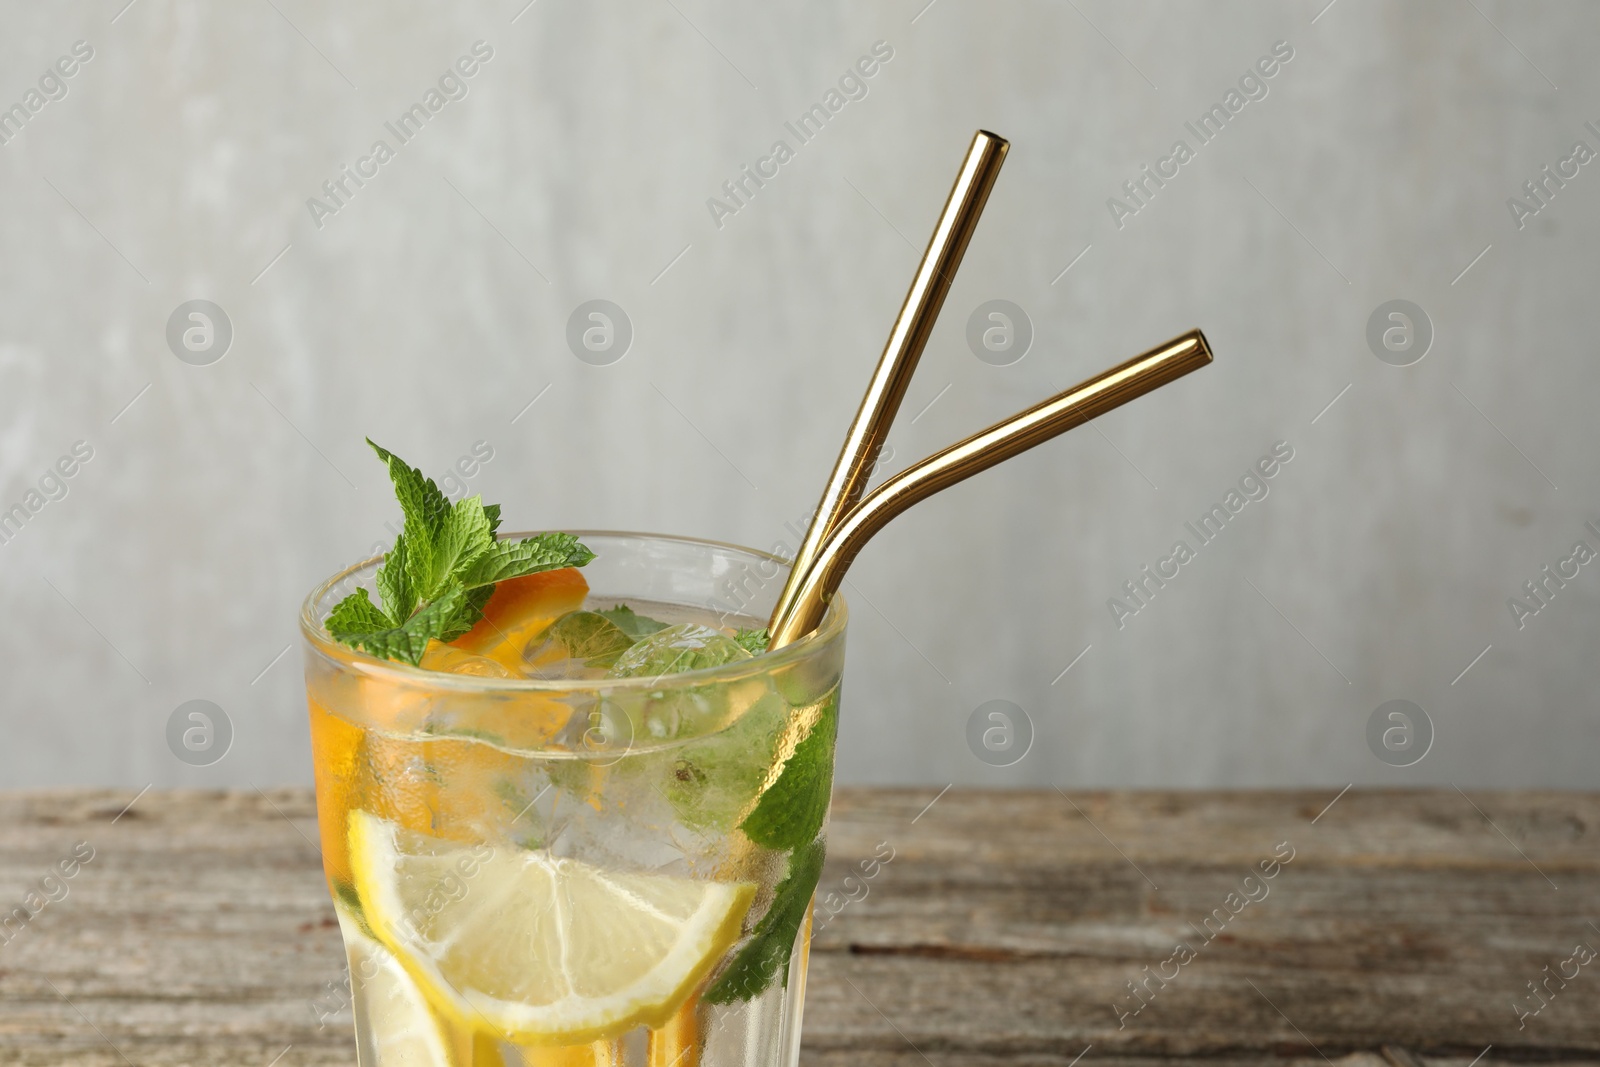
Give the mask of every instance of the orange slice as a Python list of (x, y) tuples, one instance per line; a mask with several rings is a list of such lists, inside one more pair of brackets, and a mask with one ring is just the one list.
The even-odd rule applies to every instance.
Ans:
[(522, 652), (528, 641), (561, 615), (582, 607), (590, 587), (576, 568), (562, 568), (498, 582), (485, 608), (483, 616), (473, 628), (450, 643), (452, 647), (497, 661), (514, 673), (520, 674)]

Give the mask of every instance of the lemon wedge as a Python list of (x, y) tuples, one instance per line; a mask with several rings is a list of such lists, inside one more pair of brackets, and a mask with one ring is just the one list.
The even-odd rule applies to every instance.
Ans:
[(365, 935), (357, 921), (336, 905), (347, 951), (353, 984), (361, 991), (369, 1038), (375, 1047), (361, 1056), (373, 1056), (375, 1062), (393, 1062), (424, 1067), (454, 1067), (448, 1040), (440, 1020), (415, 982), (387, 948)]
[(357, 809), (349, 817), (350, 856), (358, 895), (371, 928), (454, 1022), (517, 1044), (572, 1045), (616, 1037), (640, 1025), (659, 1027), (667, 1023), (737, 940), (756, 891), (752, 883), (706, 881), (608, 869), (509, 845), (466, 844), (430, 837)]

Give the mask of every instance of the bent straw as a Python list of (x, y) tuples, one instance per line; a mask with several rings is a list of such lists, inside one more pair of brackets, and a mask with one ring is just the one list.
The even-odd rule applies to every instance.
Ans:
[(1194, 329), (1081, 383), (1052, 398), (953, 445), (889, 479), (846, 515), (824, 542), (810, 570), (793, 579), (798, 591), (792, 606), (782, 617), (775, 614), (770, 627), (769, 649), (789, 644), (815, 629), (851, 563), (866, 542), (896, 516), (923, 499), (1212, 362), (1212, 354), (1202, 332)]
[(774, 608), (773, 621), (792, 612), (803, 576), (811, 569), (825, 538), (860, 498), (949, 289), (1010, 146), (1006, 140), (985, 130), (976, 132), (835, 465), (811, 523), (793, 561), (790, 574)]

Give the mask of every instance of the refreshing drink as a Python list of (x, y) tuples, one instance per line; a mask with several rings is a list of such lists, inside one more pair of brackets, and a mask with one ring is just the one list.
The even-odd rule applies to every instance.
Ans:
[[(389, 623), (408, 624), (456, 595), (423, 567), (403, 567), (418, 596), (410, 602), (394, 559), (437, 550), (453, 536), (436, 515), (434, 529), (329, 581), (309, 597), (302, 617), (323, 861), (349, 955), (360, 1062), (363, 1067), (505, 1065), (792, 1065), (797, 1062), (811, 902), (822, 864), (845, 629), (842, 602), (814, 635), (770, 654), (759, 626), (784, 577), (778, 560), (749, 550), (681, 539), (610, 534), (546, 535), (563, 541), (492, 537), (498, 554), (576, 562), (465, 589), (458, 602), (479, 601), (452, 625), (351, 631), (378, 593)], [(381, 659), (351, 644), (401, 653)]]

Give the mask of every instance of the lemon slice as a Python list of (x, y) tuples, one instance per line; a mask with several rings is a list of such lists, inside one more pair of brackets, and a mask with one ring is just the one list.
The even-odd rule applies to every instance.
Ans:
[(420, 989), (389, 950), (363, 933), (358, 922), (341, 907), (336, 907), (349, 959), (353, 983), (360, 991), (376, 1062), (392, 1062), (423, 1067), (452, 1067), (453, 1061), (440, 1021)]
[(660, 1027), (668, 1021), (736, 941), (756, 891), (752, 883), (705, 881), (603, 869), (580, 861), (509, 846), (466, 845), (423, 835), (359, 810), (350, 811), (350, 851), (356, 887), (372, 929), (455, 1022), (519, 1044), (571, 1045), (615, 1037), (639, 1025)]

